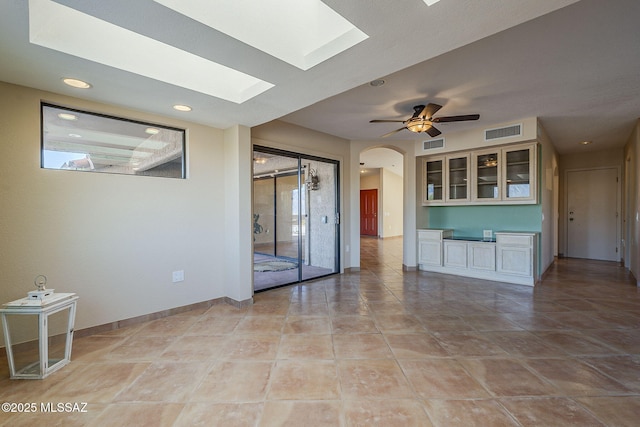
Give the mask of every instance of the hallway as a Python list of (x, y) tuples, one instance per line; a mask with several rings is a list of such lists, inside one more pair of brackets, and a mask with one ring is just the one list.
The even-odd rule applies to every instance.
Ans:
[(4, 355), (0, 361), (0, 397), (6, 402), (88, 402), (88, 413), (0, 413), (0, 425), (119, 425), (180, 426), (207, 425), (242, 426), (603, 426), (636, 426), (640, 407), (640, 292), (626, 271), (614, 263), (561, 258), (536, 288), (419, 272), (401, 272), (402, 239), (361, 239), (361, 272), (335, 276), (256, 294), (254, 305), (244, 310), (221, 304), (75, 340), (72, 364), (42, 381), (9, 381)]

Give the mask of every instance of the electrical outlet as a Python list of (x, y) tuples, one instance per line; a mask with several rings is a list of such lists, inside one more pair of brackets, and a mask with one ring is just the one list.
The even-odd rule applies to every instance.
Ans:
[(492, 239), (493, 235), (493, 234), (492, 230), (483, 230), (483, 238), (486, 239)]
[(172, 279), (173, 283), (181, 282), (184, 281), (184, 270), (181, 270), (177, 271), (173, 271), (172, 275)]

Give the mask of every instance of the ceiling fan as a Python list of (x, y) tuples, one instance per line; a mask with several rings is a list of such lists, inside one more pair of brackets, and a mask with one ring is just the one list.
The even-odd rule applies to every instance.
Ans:
[(435, 117), (432, 116), (443, 107), (437, 104), (430, 103), (426, 105), (418, 105), (414, 107), (414, 113), (412, 117), (406, 120), (370, 120), (370, 123), (377, 123), (396, 122), (405, 124), (405, 126), (381, 136), (386, 137), (405, 129), (418, 133), (423, 132), (427, 133), (432, 137), (436, 137), (442, 133), (431, 124), (436, 123), (441, 123), (477, 120), (479, 119), (479, 114)]

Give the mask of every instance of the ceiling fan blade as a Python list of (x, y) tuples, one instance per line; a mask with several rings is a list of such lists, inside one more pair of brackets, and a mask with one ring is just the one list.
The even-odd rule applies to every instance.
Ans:
[(380, 119), (373, 119), (375, 120), (370, 120), (369, 123), (384, 123), (393, 122), (404, 123), (404, 120), (388, 120), (384, 119), (378, 120)]
[(424, 117), (430, 119), (436, 112), (442, 108), (442, 106), (437, 104), (431, 103), (427, 104), (418, 115), (420, 117)]
[(417, 105), (413, 107), (414, 111), (414, 112), (411, 118), (415, 118), (420, 117), (420, 116), (422, 112), (426, 107), (423, 105)]
[(431, 137), (435, 137), (441, 134), (441, 131), (440, 131), (431, 125), (426, 131)]
[(465, 121), (478, 120), (479, 118), (479, 114), (473, 114), (469, 115), (447, 116), (435, 118), (434, 117), (431, 121), (435, 123), (443, 123), (450, 122)]
[(402, 130), (406, 129), (406, 127), (403, 127), (398, 129), (385, 134), (381, 136), (382, 138), (387, 137), (396, 133)]

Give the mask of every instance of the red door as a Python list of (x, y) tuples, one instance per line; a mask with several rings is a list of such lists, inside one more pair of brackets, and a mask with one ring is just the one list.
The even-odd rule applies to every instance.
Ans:
[(377, 236), (378, 234), (378, 222), (377, 218), (378, 204), (378, 192), (376, 188), (371, 190), (360, 190), (360, 235)]

